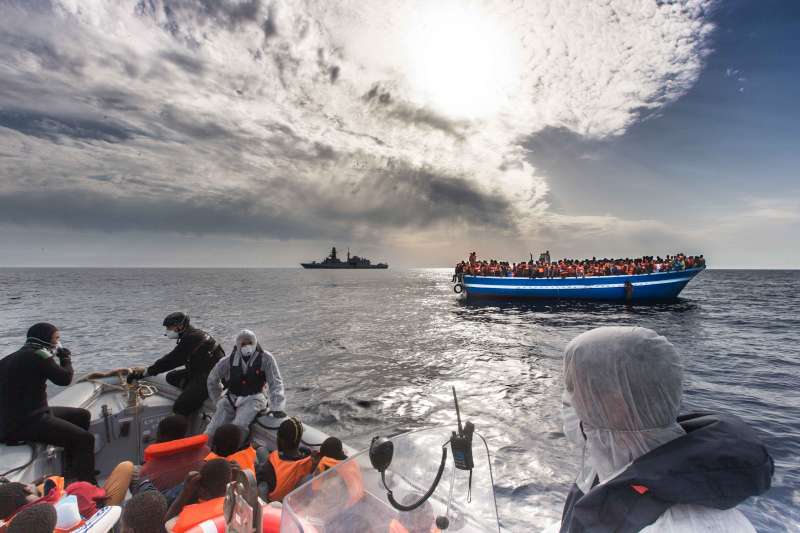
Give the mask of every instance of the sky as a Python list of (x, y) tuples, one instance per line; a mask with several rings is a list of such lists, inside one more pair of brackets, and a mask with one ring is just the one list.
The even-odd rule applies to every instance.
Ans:
[(547, 249), (555, 257), (620, 257), (674, 253), (705, 254), (712, 268), (800, 268), (800, 104), (800, 3), (788, 1), (496, 0), (359, 0), (355, 1), (183, 0), (0, 0), (0, 266), (221, 266), (238, 267), (295, 266), (302, 260), (321, 259), (332, 245), (399, 267), (449, 266), (475, 249), (480, 257), (518, 260)]

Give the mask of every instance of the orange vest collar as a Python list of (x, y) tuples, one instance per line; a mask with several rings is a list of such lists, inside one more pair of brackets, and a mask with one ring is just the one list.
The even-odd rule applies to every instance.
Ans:
[(144, 456), (144, 460), (147, 461), (159, 457), (164, 457), (173, 455), (181, 452), (199, 449), (208, 443), (208, 436), (204, 434), (193, 436), (161, 443), (152, 444), (145, 449)]
[[(245, 470), (250, 470), (255, 472), (256, 454), (256, 450), (251, 446), (248, 447), (224, 458), (227, 460), (237, 462), (241, 468)], [(209, 461), (221, 457), (211, 451), (206, 457), (204, 461)]]

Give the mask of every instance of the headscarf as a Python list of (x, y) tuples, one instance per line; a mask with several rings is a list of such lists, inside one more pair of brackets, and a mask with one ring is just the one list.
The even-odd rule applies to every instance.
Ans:
[(601, 327), (582, 334), (571, 341), (565, 349), (563, 411), (565, 435), (573, 442), (585, 442), (584, 463), (576, 483), (583, 492), (588, 492), (596, 476), (601, 483), (616, 476), (637, 458), (658, 447), (685, 434), (676, 421), (680, 406), (682, 393), (682, 365), (674, 346), (664, 337), (649, 329), (637, 327)]

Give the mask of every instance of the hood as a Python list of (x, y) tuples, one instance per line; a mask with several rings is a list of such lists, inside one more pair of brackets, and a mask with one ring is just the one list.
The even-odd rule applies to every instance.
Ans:
[(757, 433), (737, 416), (697, 413), (679, 417), (678, 422), (685, 431), (685, 435), (655, 449), (637, 459), (621, 474), (609, 482), (607, 486), (636, 486), (637, 492), (650, 492), (653, 497), (675, 504), (693, 504), (719, 509), (731, 509), (749, 497), (763, 493), (770, 488), (774, 467), (774, 463)]

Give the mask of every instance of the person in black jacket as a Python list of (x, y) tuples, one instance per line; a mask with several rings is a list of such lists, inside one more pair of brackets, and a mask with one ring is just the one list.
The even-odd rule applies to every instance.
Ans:
[[(176, 312), (167, 316), (163, 322), (166, 329), (165, 336), (172, 339), (177, 339), (177, 345), (171, 352), (159, 359), (143, 372), (132, 372), (128, 377), (128, 382), (148, 376), (154, 376), (170, 370), (166, 377), (167, 383), (183, 389), (173, 407), (173, 412), (187, 417), (200, 408), (208, 396), (206, 382), (210, 372), (220, 358), (226, 354), (217, 341), (207, 333), (190, 325), (190, 318), (186, 313)], [(185, 369), (173, 370), (183, 365)]]
[(90, 412), (85, 409), (48, 406), (46, 384), (48, 380), (57, 385), (66, 386), (70, 384), (74, 375), (70, 351), (60, 345), (60, 331), (50, 323), (37, 323), (28, 330), (26, 342), (22, 348), (0, 360), (0, 441), (11, 444), (28, 441), (50, 444), (65, 448), (66, 463), (72, 467), (69, 477), (95, 483), (94, 458), (94, 435), (88, 431), (90, 424)]

